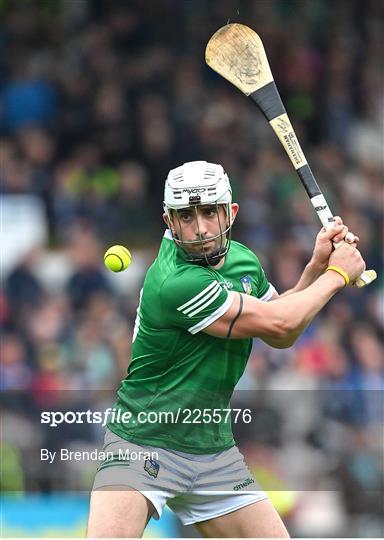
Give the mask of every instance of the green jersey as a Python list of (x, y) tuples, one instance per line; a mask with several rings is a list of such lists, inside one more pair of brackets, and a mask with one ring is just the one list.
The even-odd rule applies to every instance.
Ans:
[[(132, 349), (132, 357), (127, 376), (121, 384), (115, 406), (120, 421), (111, 419), (108, 427), (116, 434), (137, 444), (156, 446), (196, 454), (206, 454), (219, 452), (234, 446), (229, 408), (229, 404), (234, 388), (244, 371), (252, 346), (252, 339), (225, 339), (208, 335), (202, 331), (224, 314), (229, 308), (235, 296), (228, 291), (236, 291), (248, 294), (267, 301), (273, 294), (275, 289), (268, 282), (258, 259), (248, 248), (233, 240), (223, 266), (217, 271), (210, 267), (203, 267), (186, 262), (172, 239), (170, 232), (166, 231), (157, 258), (147, 272), (143, 287), (135, 325)], [(121, 422), (122, 412), (126, 413), (125, 422)]]

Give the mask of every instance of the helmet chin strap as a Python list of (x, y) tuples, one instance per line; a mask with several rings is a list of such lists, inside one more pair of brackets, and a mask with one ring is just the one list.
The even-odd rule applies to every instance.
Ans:
[(194, 259), (190, 259), (189, 261), (193, 264), (199, 265), (204, 267), (211, 266), (215, 266), (224, 258), (228, 251), (228, 248), (224, 247), (222, 248), (221, 248), (215, 252), (209, 255), (205, 255), (204, 257)]

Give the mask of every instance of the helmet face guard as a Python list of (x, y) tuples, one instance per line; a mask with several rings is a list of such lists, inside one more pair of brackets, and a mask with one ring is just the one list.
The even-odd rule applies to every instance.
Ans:
[[(174, 240), (177, 245), (184, 253), (185, 259), (189, 262), (203, 266), (215, 266), (227, 253), (230, 247), (231, 235), (231, 206), (227, 202), (225, 205), (216, 203), (215, 207), (218, 224), (220, 232), (216, 235), (209, 237), (204, 237), (198, 229), (198, 239), (194, 240), (184, 240), (182, 234), (182, 227), (178, 210), (171, 211), (169, 215), (169, 222), (171, 226), (171, 231)], [(220, 211), (220, 206), (224, 206), (225, 216), (225, 226), (223, 227), (221, 222)], [(190, 207), (193, 211), (198, 222), (198, 205)], [(211, 251), (206, 249), (206, 245), (212, 241), (216, 244)], [(172, 229), (175, 229), (175, 223), (176, 219), (178, 223), (178, 228), (180, 235), (174, 233)], [(195, 247), (200, 247), (200, 250), (195, 250)]]
[[(205, 266), (215, 266), (226, 254), (230, 248), (231, 230), (233, 221), (231, 208), (232, 198), (231, 188), (228, 177), (221, 166), (203, 161), (196, 161), (187, 163), (170, 171), (165, 184), (164, 204), (164, 210), (168, 218), (173, 238), (178, 247), (182, 250), (187, 261)], [(215, 208), (220, 232), (215, 236), (207, 238), (198, 230), (198, 238), (194, 240), (184, 240), (182, 236), (182, 225), (180, 221), (179, 211), (187, 208), (194, 212), (197, 220), (199, 208), (209, 206)], [(220, 209), (223, 205), (226, 215), (224, 228), (220, 216)], [(206, 248), (206, 244), (214, 240), (216, 245), (211, 252)], [(177, 219), (179, 234), (175, 234), (175, 223)], [(195, 250), (198, 245), (200, 249)]]

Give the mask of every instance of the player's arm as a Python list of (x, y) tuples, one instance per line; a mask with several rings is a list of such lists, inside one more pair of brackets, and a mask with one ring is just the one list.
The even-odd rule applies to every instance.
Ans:
[(205, 329), (204, 332), (218, 337), (235, 338), (243, 338), (258, 337), (270, 345), (277, 348), (283, 348), (291, 346), (314, 317), (339, 289), (344, 287), (345, 283), (343, 277), (334, 272), (327, 272), (306, 290), (294, 293), (286, 297), (280, 297), (272, 302), (265, 302), (248, 295), (232, 292), (228, 294), (235, 295), (233, 303), (226, 313), (216, 321)]
[[(329, 271), (322, 275), (311, 285), (302, 291), (296, 292), (284, 297), (280, 297), (272, 302), (264, 302), (250, 296), (232, 292), (235, 297), (231, 306), (222, 316), (203, 330), (207, 333), (218, 337), (236, 338), (258, 337), (270, 345), (277, 348), (283, 348), (291, 346), (315, 316), (334, 295), (345, 286), (345, 279), (335, 271)], [(349, 276), (352, 281), (358, 277), (365, 268), (365, 264), (358, 250), (352, 245), (344, 244), (332, 254), (329, 260), (329, 264), (342, 268)]]

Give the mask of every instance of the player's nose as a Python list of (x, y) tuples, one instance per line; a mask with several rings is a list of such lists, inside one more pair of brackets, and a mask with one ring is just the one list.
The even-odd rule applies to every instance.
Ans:
[(201, 236), (205, 237), (208, 233), (208, 225), (207, 220), (204, 219), (204, 216), (197, 214), (195, 220), (195, 230), (196, 238), (198, 238)]

